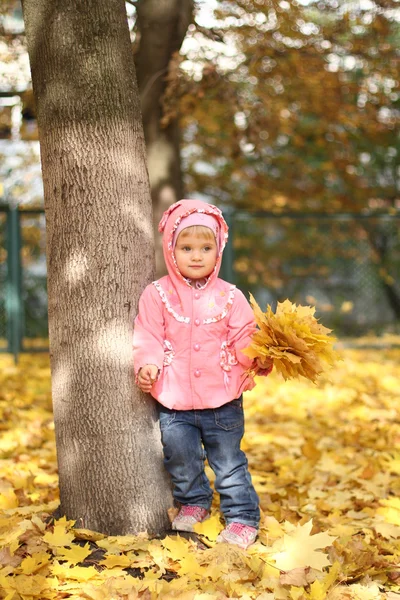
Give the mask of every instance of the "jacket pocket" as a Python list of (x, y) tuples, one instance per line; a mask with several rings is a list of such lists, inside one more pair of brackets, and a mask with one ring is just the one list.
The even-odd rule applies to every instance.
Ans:
[(164, 340), (163, 346), (164, 352), (163, 366), (169, 366), (172, 362), (174, 358), (175, 354), (172, 345), (168, 340)]
[(235, 367), (238, 363), (235, 351), (233, 347), (226, 341), (221, 343), (220, 354), (220, 366), (223, 372), (225, 390), (226, 390), (228, 393), (231, 385), (232, 367)]
[(214, 410), (215, 422), (217, 426), (222, 429), (227, 431), (241, 427), (244, 427), (244, 422), (243, 403), (241, 399), (237, 399), (212, 410)]

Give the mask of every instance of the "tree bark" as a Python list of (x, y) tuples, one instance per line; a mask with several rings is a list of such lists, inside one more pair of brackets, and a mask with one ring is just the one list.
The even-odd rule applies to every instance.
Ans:
[(146, 531), (159, 533), (168, 528), (167, 508), (172, 505), (169, 481), (163, 467), (161, 445), (155, 403), (135, 387), (132, 360), (132, 326), (139, 296), (154, 273), (154, 248), (150, 193), (138, 93), (124, 0), (25, 0), (23, 6), (34, 90), (37, 105), (45, 199), (48, 274), (49, 328), (53, 400), (60, 484), (61, 512), (85, 527), (111, 534)]
[[(193, 17), (193, 0), (145, 0), (137, 3), (137, 22), (139, 42), (135, 56), (136, 69), (140, 93), (152, 196), (155, 230), (163, 212), (169, 205), (183, 197), (183, 187), (181, 167), (179, 122), (176, 118), (165, 127), (161, 126), (162, 110), (161, 101), (167, 86), (166, 78), (170, 61), (175, 52), (179, 51)], [(156, 237), (156, 269), (159, 277), (164, 271), (162, 250), (158, 235)]]

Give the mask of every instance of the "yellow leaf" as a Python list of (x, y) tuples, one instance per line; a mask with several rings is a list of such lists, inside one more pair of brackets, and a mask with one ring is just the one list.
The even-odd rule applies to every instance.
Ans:
[(302, 600), (305, 598), (304, 593), (304, 588), (302, 587), (299, 588), (293, 587), (290, 590), (290, 600)]
[(104, 534), (87, 529), (77, 528), (73, 528), (74, 537), (81, 540), (96, 542), (105, 538), (106, 537)]
[(162, 544), (164, 548), (166, 548), (168, 552), (170, 557), (174, 559), (178, 559), (183, 556), (184, 556), (188, 553), (190, 546), (187, 540), (178, 535), (173, 537), (168, 536), (162, 540)]
[(201, 567), (193, 553), (187, 553), (185, 557), (181, 557), (179, 561), (180, 565), (177, 571), (180, 576), (190, 574), (192, 579), (200, 579), (204, 577), (206, 571), (206, 567)]
[(82, 547), (74, 543), (71, 548), (65, 548), (65, 547), (57, 549), (57, 559), (65, 560), (74, 565), (85, 560), (91, 553), (91, 549), (89, 543)]
[(144, 537), (143, 538), (140, 534), (136, 536), (131, 535), (121, 536), (103, 536), (103, 539), (98, 540), (97, 543), (98, 546), (104, 549), (109, 553), (118, 554), (122, 551), (139, 550), (147, 547), (148, 543), (148, 539)]
[(270, 516), (266, 515), (261, 523), (261, 528), (262, 530), (266, 529), (266, 533), (267, 537), (274, 539), (284, 536), (284, 531), (281, 525), (275, 517)]
[(359, 584), (355, 584), (351, 586), (352, 596), (358, 600), (380, 600), (382, 597), (382, 595), (377, 584), (372, 582), (366, 585)]
[(328, 591), (329, 591), (332, 586), (334, 586), (337, 581), (338, 574), (340, 573), (341, 567), (339, 562), (335, 562), (329, 570), (328, 574), (321, 580), (317, 580), (312, 583), (310, 587), (310, 600), (324, 600)]
[(379, 502), (385, 506), (378, 508), (376, 512), (384, 517), (385, 521), (391, 524), (396, 525), (400, 525), (400, 498), (393, 497), (395, 498), (383, 499)]
[(46, 527), (46, 523), (43, 522), (37, 515), (33, 515), (31, 518), (31, 522), (41, 531), (45, 531)]
[(194, 530), (197, 534), (202, 535), (207, 537), (210, 541), (215, 542), (217, 537), (223, 528), (220, 519), (218, 515), (214, 515), (202, 522), (194, 524)]
[(394, 524), (383, 522), (379, 522), (374, 525), (375, 531), (382, 536), (387, 539), (393, 538), (394, 539), (400, 539), (400, 527)]
[(326, 591), (323, 585), (320, 581), (316, 580), (311, 584), (310, 589), (310, 600), (325, 600), (326, 598)]
[(11, 488), (7, 488), (9, 489), (5, 489), (1, 490), (0, 495), (0, 508), (3, 509), (7, 509), (14, 508), (18, 507), (18, 499), (13, 489)]
[(56, 474), (50, 474), (45, 472), (41, 472), (35, 477), (34, 482), (35, 485), (47, 486), (55, 484), (59, 483), (58, 482), (58, 475)]
[(95, 578), (99, 575), (97, 570), (93, 566), (87, 567), (71, 566), (67, 564), (61, 565), (56, 559), (52, 566), (51, 570), (52, 574), (61, 580), (71, 579), (79, 581), (87, 581), (91, 579)]
[(47, 581), (45, 577), (41, 575), (28, 576), (28, 575), (21, 574), (13, 577), (10, 583), (11, 590), (13, 589), (24, 598), (34, 597), (38, 598), (43, 597), (42, 593), (48, 586)]
[(131, 566), (131, 561), (129, 557), (125, 555), (109, 555), (104, 558), (99, 564), (108, 568), (121, 567), (125, 568)]
[(336, 538), (330, 536), (326, 533), (319, 533), (314, 535), (310, 535), (312, 527), (312, 519), (302, 526), (298, 525), (294, 532), (284, 535), (282, 551), (272, 555), (276, 565), (280, 569), (286, 571), (302, 567), (310, 567), (321, 571), (326, 566), (331, 564), (326, 554), (317, 551), (331, 545)]
[(23, 574), (30, 575), (35, 573), (41, 569), (44, 566), (50, 563), (51, 558), (49, 554), (44, 552), (42, 552), (34, 555), (24, 558), (20, 565), (20, 568)]
[(331, 331), (320, 324), (314, 316), (315, 308), (293, 304), (288, 300), (278, 304), (275, 315), (269, 306), (264, 314), (250, 293), (250, 300), (254, 313), (256, 322), (259, 328), (253, 336), (251, 346), (241, 351), (251, 358), (263, 358), (268, 357), (273, 359), (275, 368), (286, 379), (302, 376), (313, 381), (339, 358), (338, 353), (333, 350), (333, 344), (337, 339), (328, 335)]
[(70, 546), (74, 539), (74, 534), (67, 530), (67, 525), (65, 520), (60, 520), (55, 522), (53, 532), (47, 532), (43, 537), (44, 541), (52, 547), (57, 547)]

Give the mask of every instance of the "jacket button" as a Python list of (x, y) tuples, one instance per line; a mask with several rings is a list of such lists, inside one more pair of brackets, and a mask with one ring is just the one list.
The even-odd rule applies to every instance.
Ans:
[(194, 376), (198, 378), (201, 376), (201, 371), (197, 369), (194, 372)]
[(200, 293), (198, 292), (197, 291), (194, 295), (195, 299), (199, 299), (200, 297)]
[(195, 351), (199, 351), (200, 349), (200, 344), (196, 343), (193, 347)]
[(198, 326), (200, 325), (200, 319), (196, 318), (194, 322), (195, 325)]

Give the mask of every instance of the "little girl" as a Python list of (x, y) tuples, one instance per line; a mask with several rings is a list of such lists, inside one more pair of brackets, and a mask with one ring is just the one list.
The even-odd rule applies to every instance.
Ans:
[[(212, 490), (204, 469), (205, 458), (216, 475), (215, 487), (220, 496), (220, 504), (226, 526), (217, 541), (228, 542), (246, 548), (256, 540), (260, 515), (257, 495), (251, 481), (246, 457), (239, 447), (244, 431), (242, 392), (254, 387), (254, 378), (247, 372), (256, 364), (240, 351), (249, 345), (255, 326), (253, 312), (243, 294), (234, 286), (218, 278), (228, 228), (220, 210), (215, 206), (196, 200), (182, 200), (172, 205), (164, 214), (159, 225), (159, 231), (163, 233), (163, 248), (168, 275), (146, 287), (140, 299), (134, 330), (134, 364), (137, 384), (143, 392), (149, 392), (160, 404), (160, 424), (164, 453), (164, 463), (172, 478), (175, 500), (180, 504), (180, 511), (173, 521), (172, 529), (193, 532), (193, 525), (208, 518), (212, 499)], [(267, 375), (272, 370), (272, 363), (257, 364), (263, 369), (259, 374)]]

